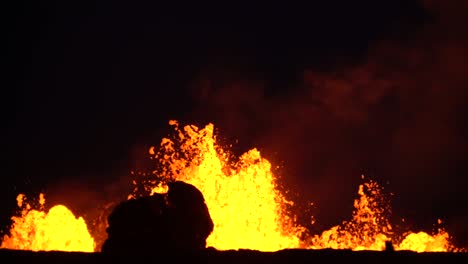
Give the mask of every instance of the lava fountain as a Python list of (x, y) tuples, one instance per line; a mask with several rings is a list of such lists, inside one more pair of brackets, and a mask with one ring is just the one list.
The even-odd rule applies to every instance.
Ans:
[[(376, 182), (372, 180), (368, 181), (360, 185), (358, 191), (358, 197), (354, 202), (354, 209), (351, 220), (347, 221), (343, 221), (341, 225), (334, 226), (328, 230), (324, 231), (319, 235), (315, 235), (309, 238), (308, 244), (308, 248), (316, 249), (325, 248), (342, 249), (365, 250), (384, 250), (386, 246), (386, 241), (392, 243), (396, 250), (409, 250), (419, 252), (436, 252), (459, 251), (451, 244), (449, 235), (443, 228), (439, 228), (435, 233), (431, 235), (425, 232), (397, 234), (393, 231), (393, 227), (388, 219), (391, 209), (387, 195), (383, 192), (383, 188)], [(438, 220), (438, 224), (441, 224), (441, 220)]]
[[(141, 192), (142, 187), (146, 193), (159, 192), (164, 182), (173, 179), (185, 181), (194, 185), (201, 190), (204, 195), (216, 228), (207, 241), (207, 245), (221, 250), (230, 249), (252, 249), (264, 251), (272, 251), (288, 248), (297, 248), (320, 249), (325, 248), (363, 250), (385, 250), (385, 242), (391, 242), (396, 250), (429, 251), (457, 251), (450, 243), (450, 236), (442, 229), (431, 235), (425, 232), (400, 234), (394, 234), (392, 226), (388, 219), (391, 209), (387, 197), (377, 182), (369, 180), (359, 186), (358, 197), (354, 202), (354, 209), (352, 219), (314, 236), (307, 234), (306, 229), (295, 222), (294, 216), (289, 215), (287, 209), (293, 202), (286, 199), (279, 191), (277, 179), (272, 172), (270, 162), (261, 156), (260, 152), (254, 148), (242, 155), (235, 162), (231, 155), (218, 145), (213, 124), (209, 124), (201, 129), (193, 125), (188, 125), (180, 128), (177, 121), (169, 121), (176, 131), (174, 139), (164, 138), (158, 148), (150, 147), (149, 154), (158, 166), (152, 172), (141, 174), (143, 180), (134, 181), (135, 185), (134, 194)], [(138, 182), (144, 182), (143, 186), (138, 187)]]
[[(237, 157), (218, 144), (213, 124), (209, 124), (202, 128), (192, 125), (180, 127), (177, 121), (169, 121), (175, 131), (172, 138), (163, 138), (159, 146), (149, 148), (149, 158), (153, 167), (146, 171), (132, 171), (134, 189), (128, 198), (163, 192), (167, 190), (165, 184), (171, 180), (181, 180), (194, 185), (203, 193), (212, 218), (215, 225), (214, 230), (207, 240), (207, 245), (219, 250), (248, 249), (263, 251), (275, 251), (288, 248), (319, 249), (383, 250), (389, 241), (396, 250), (410, 250), (419, 252), (434, 251), (465, 251), (451, 246), (449, 233), (441, 229), (432, 234), (424, 232), (408, 232), (404, 234), (396, 234), (388, 218), (391, 211), (389, 200), (381, 186), (375, 181), (367, 180), (359, 186), (351, 219), (318, 234), (309, 234), (305, 228), (297, 223), (288, 209), (293, 203), (281, 193), (278, 179), (272, 171), (272, 164), (263, 157), (258, 149), (254, 148)], [(77, 218), (63, 205), (54, 206), (46, 213), (43, 207), (45, 201), (41, 195), (39, 208), (32, 209), (31, 205), (24, 202), (25, 195), (18, 195), (18, 204), (22, 211), (21, 215), (12, 218), (13, 224), (9, 235), (5, 235), (1, 247), (5, 248), (33, 250), (96, 251), (94, 239), (89, 233), (82, 217)]]
[(70, 251), (93, 252), (95, 248), (94, 240), (88, 231), (86, 223), (82, 217), (76, 218), (72, 212), (64, 205), (56, 205), (52, 207), (46, 213), (44, 207), (46, 201), (42, 192), (39, 197), (39, 206), (33, 206), (27, 199), (25, 195), (19, 194), (17, 198), (18, 207), (22, 209), (19, 216), (12, 216), (13, 223), (10, 230), (10, 234), (4, 236), (0, 248), (39, 251)]
[[(181, 131), (176, 120), (169, 123), (175, 126), (178, 138), (173, 140), (166, 138), (162, 140), (159, 151), (151, 148), (150, 153), (161, 166), (153, 172), (152, 176), (162, 182), (172, 179), (181, 180), (192, 184), (202, 191), (204, 196), (215, 226), (214, 231), (207, 240), (207, 245), (221, 250), (232, 249), (260, 249), (266, 251), (273, 251), (284, 248), (296, 248), (300, 246), (299, 234), (303, 231), (301, 227), (294, 225), (294, 221), (284, 213), (287, 205), (290, 201), (286, 200), (278, 190), (270, 163), (262, 157), (257, 149), (253, 149), (241, 155), (236, 163), (230, 160), (229, 154), (217, 145), (214, 133), (214, 127), (211, 123), (202, 129), (192, 125), (186, 126)], [(154, 191), (155, 185), (148, 184), (145, 189)]]

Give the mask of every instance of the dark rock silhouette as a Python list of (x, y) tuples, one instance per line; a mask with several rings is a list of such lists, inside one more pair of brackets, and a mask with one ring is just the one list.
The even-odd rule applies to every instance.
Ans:
[(157, 194), (124, 201), (117, 205), (108, 217), (107, 238), (101, 249), (102, 252), (118, 253), (151, 252), (169, 250), (200, 250), (206, 248), (206, 239), (213, 230), (214, 225), (202, 194), (195, 186), (181, 181), (168, 182), (169, 188), (167, 194)]
[(206, 239), (213, 230), (214, 226), (213, 222), (211, 218), (202, 193), (194, 186), (180, 181), (175, 181), (168, 184), (169, 189), (167, 194), (168, 208), (168, 218), (174, 227), (170, 232), (171, 242), (174, 245), (179, 248), (198, 249), (206, 248)]
[(385, 251), (388, 252), (393, 252), (395, 251), (392, 241), (385, 241)]

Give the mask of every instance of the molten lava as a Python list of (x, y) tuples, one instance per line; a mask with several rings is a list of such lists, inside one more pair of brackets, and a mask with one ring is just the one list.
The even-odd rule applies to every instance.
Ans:
[(377, 182), (370, 180), (359, 186), (358, 192), (359, 198), (354, 201), (354, 209), (352, 219), (332, 228), (310, 238), (309, 244), (309, 248), (317, 249), (322, 248), (365, 250), (384, 250), (386, 241), (391, 241), (396, 250), (409, 250), (419, 252), (436, 252), (457, 251), (450, 242), (448, 233), (440, 228), (437, 233), (430, 235), (424, 232), (415, 233), (410, 232), (401, 238), (397, 237), (388, 219), (391, 209), (386, 196), (383, 192), (383, 188), (379, 186)]
[[(181, 180), (193, 184), (203, 193), (215, 226), (213, 233), (207, 238), (207, 245), (219, 250), (240, 249), (251, 249), (263, 251), (275, 251), (287, 248), (321, 249), (384, 250), (386, 242), (391, 241), (395, 250), (430, 251), (462, 251), (451, 245), (449, 234), (441, 228), (434, 235), (423, 232), (414, 233), (396, 234), (388, 218), (391, 211), (388, 198), (376, 181), (368, 180), (359, 186), (351, 219), (318, 234), (308, 234), (306, 229), (295, 222), (295, 217), (288, 212), (287, 208), (293, 204), (279, 190), (279, 186), (269, 161), (262, 157), (259, 151), (254, 148), (238, 157), (234, 157), (217, 143), (213, 124), (209, 124), (201, 129), (193, 125), (188, 125), (181, 128), (176, 121), (170, 121), (176, 132), (174, 138), (163, 138), (159, 147), (150, 147), (149, 155), (156, 168), (149, 173), (132, 172), (134, 191), (128, 197), (167, 192), (166, 183), (171, 180)], [(10, 235), (4, 237), (1, 247), (15, 249), (81, 251), (94, 251), (95, 242), (88, 232), (85, 222), (81, 217), (77, 219), (67, 208), (61, 205), (54, 206), (46, 214), (43, 209), (32, 209), (29, 204), (23, 205), (23, 195), (18, 195), (18, 205), (24, 208), (20, 216), (14, 217)], [(41, 195), (40, 203), (42, 208), (45, 201)]]
[(10, 234), (4, 236), (0, 248), (39, 251), (49, 251), (53, 250), (62, 251), (72, 251), (93, 252), (95, 244), (93, 239), (89, 233), (84, 219), (80, 217), (76, 218), (68, 208), (62, 205), (55, 205), (46, 213), (44, 209), (45, 200), (43, 194), (40, 194), (39, 204), (39, 208), (33, 209), (30, 203), (26, 202), (26, 197), (21, 193), (17, 198), (18, 206), (22, 208), (20, 216), (12, 216), (13, 223), (10, 230)]
[(217, 144), (213, 124), (209, 124), (201, 129), (193, 125), (188, 125), (180, 128), (177, 121), (170, 121), (176, 132), (176, 137), (172, 139), (166, 138), (162, 140), (158, 152), (151, 146), (149, 153), (159, 166), (150, 175), (144, 174), (151, 180), (144, 180), (146, 192), (152, 193), (161, 191), (161, 183), (173, 179), (185, 181), (194, 185), (201, 190), (204, 195), (215, 225), (214, 231), (207, 241), (208, 245), (221, 250), (242, 248), (266, 251), (274, 251), (286, 248), (300, 248), (319, 249), (323, 248), (365, 250), (384, 250), (386, 241), (391, 241), (396, 250), (431, 251), (457, 251), (450, 243), (448, 233), (441, 229), (436, 234), (430, 235), (424, 232), (405, 234), (402, 239), (396, 235), (387, 217), (391, 212), (388, 199), (379, 185), (371, 180), (359, 186), (358, 197), (354, 203), (354, 210), (352, 219), (319, 234), (306, 237), (305, 228), (294, 222), (294, 217), (288, 214), (286, 208), (293, 203), (287, 200), (278, 190), (278, 184), (272, 172), (270, 162), (263, 158), (257, 149), (253, 149), (243, 154), (234, 162), (228, 153)]
[[(294, 226), (290, 218), (283, 213), (284, 205), (289, 203), (276, 188), (275, 178), (271, 171), (271, 165), (266, 159), (262, 158), (258, 150), (253, 149), (242, 155), (236, 163), (231, 163), (227, 153), (217, 146), (213, 132), (214, 126), (211, 124), (200, 130), (195, 126), (186, 126), (183, 131), (178, 130), (177, 122), (172, 120), (171, 124), (176, 126), (178, 134), (178, 142), (166, 138), (161, 141), (161, 151), (157, 152), (152, 147), (149, 152), (162, 165), (159, 170), (154, 171), (154, 176), (159, 177), (163, 180), (174, 179), (185, 181), (192, 184), (202, 191), (208, 205), (210, 213), (215, 225), (214, 231), (207, 240), (207, 245), (221, 250), (245, 248), (272, 251), (284, 248), (297, 248), (300, 243), (298, 236), (302, 228)], [(160, 192), (160, 185), (146, 186), (152, 192)]]

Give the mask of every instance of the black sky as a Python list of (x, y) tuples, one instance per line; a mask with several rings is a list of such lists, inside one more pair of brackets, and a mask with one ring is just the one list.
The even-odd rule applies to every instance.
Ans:
[(4, 63), (7, 67), (3, 100), (1, 215), (2, 224), (7, 223), (13, 210), (18, 192), (35, 193), (45, 190), (51, 201), (64, 202), (83, 214), (94, 203), (124, 192), (129, 172), (150, 145), (157, 144), (169, 131), (168, 120), (176, 119), (185, 124), (203, 125), (212, 121), (225, 139), (239, 141), (234, 150), (240, 152), (257, 146), (274, 164), (282, 165), (283, 183), (307, 200), (315, 201), (318, 229), (328, 227), (349, 216), (361, 173), (376, 178), (395, 194), (392, 206), (398, 218), (404, 217), (417, 228), (429, 228), (439, 216), (446, 220), (448, 229), (463, 243), (468, 243), (467, 152), (466, 111), (468, 75), (465, 21), (463, 10), (468, 10), (461, 0), (445, 4), (435, 1), (390, 1), (316, 1), (312, 3), (291, 5), (259, 4), (173, 6), (168, 4), (113, 1), (80, 2), (48, 1), (17, 2), (8, 8), (8, 29), (5, 35)]

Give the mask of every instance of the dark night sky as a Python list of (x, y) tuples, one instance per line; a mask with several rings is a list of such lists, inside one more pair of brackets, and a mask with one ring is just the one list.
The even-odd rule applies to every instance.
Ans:
[(98, 203), (125, 193), (130, 171), (150, 146), (158, 143), (170, 130), (167, 120), (176, 119), (185, 124), (203, 125), (213, 121), (225, 141), (240, 141), (233, 150), (239, 153), (257, 146), (272, 163), (280, 165), (284, 185), (300, 195), (304, 201), (314, 201), (318, 228), (327, 228), (350, 216), (352, 203), (362, 173), (376, 179), (394, 193), (392, 204), (396, 218), (405, 217), (411, 227), (428, 229), (440, 216), (460, 243), (468, 245), (468, 173), (467, 138), (468, 41), (465, 18), (468, 5), (462, 1), (373, 1), (320, 1), (292, 6), (270, 5), (202, 6), (177, 6), (121, 1), (105, 1), (70, 3), (47, 1), (16, 2), (9, 9), (3, 61), (7, 67), (2, 108), (3, 121), (2, 146), (1, 223), (5, 225), (14, 209), (17, 192), (32, 194), (45, 191), (47, 201), (66, 203), (81, 215)]

